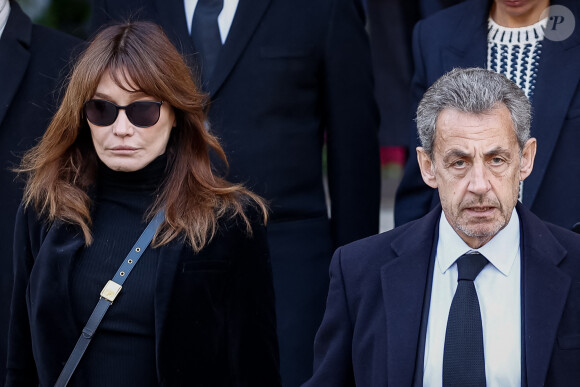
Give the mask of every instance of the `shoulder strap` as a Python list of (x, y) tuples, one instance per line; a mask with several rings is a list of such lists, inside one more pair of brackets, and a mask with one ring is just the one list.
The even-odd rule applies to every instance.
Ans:
[(68, 383), (86, 350), (92, 338), (105, 314), (121, 290), (123, 284), (130, 273), (139, 260), (142, 254), (149, 245), (157, 229), (164, 219), (164, 210), (160, 210), (149, 223), (117, 271), (112, 280), (109, 280), (101, 292), (99, 300), (84, 328), (54, 387), (65, 387)]

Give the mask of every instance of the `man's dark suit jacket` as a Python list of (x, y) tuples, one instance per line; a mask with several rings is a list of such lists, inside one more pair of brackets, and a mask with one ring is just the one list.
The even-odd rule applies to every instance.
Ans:
[[(580, 218), (580, 164), (578, 149), (580, 141), (580, 29), (577, 24), (580, 19), (580, 3), (575, 0), (559, 0), (551, 2), (566, 5), (576, 16), (576, 27), (572, 36), (561, 42), (544, 39), (538, 70), (537, 80), (532, 98), (532, 121), (531, 134), (538, 139), (538, 148), (533, 171), (524, 183), (523, 203), (542, 219), (570, 229)], [(413, 81), (413, 106), (416, 107), (426, 89), (442, 75), (455, 67), (487, 67), (487, 30), (490, 3), (482, 0), (472, 0), (442, 11), (416, 25), (413, 41), (413, 52), (415, 63), (415, 73)], [(424, 215), (439, 202), (438, 193), (422, 182), (414, 147), (418, 145), (416, 127), (412, 125), (409, 154), (404, 176), (398, 189), (395, 204), (395, 224), (400, 225)]]
[[(373, 81), (367, 37), (353, 0), (244, 0), (239, 2), (233, 22), (211, 78), (205, 88), (211, 97), (210, 118), (212, 130), (220, 139), (230, 163), (228, 180), (245, 183), (247, 187), (269, 200), (272, 214), (268, 229), (274, 276), (281, 355), (281, 368), (284, 385), (297, 386), (311, 375), (313, 339), (322, 317), (328, 286), (328, 265), (335, 247), (378, 232), (380, 182), (377, 127), (378, 116), (373, 97)], [(149, 0), (95, 0), (92, 23), (94, 27), (111, 20), (122, 19), (130, 14), (159, 23), (177, 47), (182, 50), (195, 69), (196, 51), (187, 30), (183, 1)], [(332, 216), (328, 219), (323, 184), (322, 151), (326, 135), (328, 178)]]
[[(265, 228), (259, 224), (257, 212), (253, 210), (247, 214), (252, 220), (253, 237), (247, 235), (243, 221), (238, 218), (222, 217), (215, 236), (199, 253), (194, 253), (189, 245), (179, 239), (158, 248), (158, 264), (154, 300), (155, 341), (158, 384), (165, 387), (184, 386), (228, 386), (235, 387), (280, 386), (272, 277)], [(53, 386), (84, 327), (76, 323), (75, 314), (70, 300), (69, 277), (75, 259), (85, 244), (79, 229), (58, 221), (49, 227), (31, 210), (18, 212), (15, 235), (16, 283), (14, 295), (6, 387)], [(81, 371), (72, 376), (76, 386), (88, 385)], [(95, 299), (86, 301), (96, 304), (99, 298), (95, 294)]]
[[(432, 272), (429, 268), (435, 241), (435, 233), (441, 214), (440, 205), (424, 217), (388, 232), (346, 245), (335, 252), (330, 268), (331, 280), (325, 316), (316, 337), (314, 377), (303, 387), (339, 387), (412, 386), (415, 369), (421, 326), (424, 299), (431, 291), (425, 287)], [(517, 212), (520, 218), (521, 237), (522, 331), (522, 386), (578, 386), (580, 379), (580, 237), (572, 232), (542, 221), (518, 203)]]
[(33, 24), (20, 8), (16, 2), (10, 1), (11, 9), (7, 23), (0, 39), (0, 209), (0, 377), (0, 383), (4, 382), (10, 301), (12, 289), (12, 253), (14, 222), (22, 191), (22, 184), (15, 181), (16, 175), (10, 170), (18, 165), (23, 152), (31, 147), (44, 132), (52, 115), (56, 110), (61, 82), (66, 74), (72, 49), (79, 44), (80, 40), (54, 30)]

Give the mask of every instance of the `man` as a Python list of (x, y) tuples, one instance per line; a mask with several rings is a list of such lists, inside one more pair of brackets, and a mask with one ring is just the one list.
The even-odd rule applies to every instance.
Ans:
[(580, 236), (542, 221), (517, 201), (519, 185), (532, 171), (537, 141), (529, 136), (530, 108), (525, 93), (502, 75), (485, 69), (455, 69), (441, 78), (427, 91), (417, 110), (417, 124), (422, 146), (416, 149), (422, 176), (426, 184), (439, 190), (441, 205), (422, 218), (388, 232), (347, 245), (336, 251), (331, 264), (331, 280), (325, 315), (315, 341), (315, 370), (313, 378), (303, 386), (486, 386), (577, 386), (580, 377)]
[(14, 0), (0, 0), (0, 185), (1, 189), (0, 200), (0, 291), (0, 384), (4, 381), (11, 294), (12, 290), (12, 251), (14, 222), (22, 191), (22, 184), (15, 182), (16, 175), (10, 170), (17, 166), (24, 151), (29, 149), (44, 132), (52, 115), (56, 109), (60, 86), (71, 58), (71, 52), (81, 41), (69, 35), (38, 25), (34, 25)]
[[(418, 23), (415, 28), (413, 40), (414, 74), (412, 85), (413, 104), (415, 108), (426, 89), (443, 74), (456, 67), (484, 67), (503, 74), (523, 89), (531, 100), (533, 117), (531, 133), (539, 142), (534, 172), (525, 182), (521, 191), (521, 202), (543, 220), (568, 228), (580, 221), (580, 180), (567, 177), (580, 175), (580, 159), (577, 155), (577, 145), (580, 141), (580, 70), (580, 30), (578, 23), (580, 16), (580, 3), (576, 0), (535, 0), (519, 1), (497, 0), (471, 0), (440, 12)], [(423, 183), (416, 158), (409, 157), (401, 183), (398, 188), (395, 203), (395, 226), (400, 225), (423, 216), (438, 204), (438, 194)], [(540, 21), (545, 10), (553, 4), (552, 12), (560, 12), (563, 5), (574, 17), (565, 16), (565, 23), (554, 24), (564, 17), (556, 13)], [(417, 140), (414, 128), (409, 131), (410, 153), (414, 153)], [(555, 39), (551, 33), (559, 30), (572, 32), (566, 39)]]
[[(368, 41), (361, 18), (353, 0), (225, 0), (220, 8), (220, 1), (112, 0), (93, 0), (93, 29), (111, 20), (126, 18), (130, 15), (158, 23), (191, 63), (196, 75), (201, 68), (201, 81), (211, 100), (209, 109), (211, 130), (220, 138), (230, 165), (228, 179), (242, 183), (268, 200), (272, 211), (268, 229), (274, 279), (283, 386), (298, 386), (310, 376), (312, 371), (312, 343), (323, 314), (328, 285), (328, 265), (335, 247), (378, 232), (380, 189), (380, 167), (377, 130), (378, 116), (373, 97), (373, 84)], [(324, 194), (322, 153), (325, 138), (327, 147), (328, 188), (330, 203), (330, 220)], [(197, 24), (211, 11), (217, 15), (210, 24), (216, 36), (205, 36)], [(207, 55), (213, 37), (219, 39), (217, 50)], [(216, 5), (218, 10), (205, 8)]]

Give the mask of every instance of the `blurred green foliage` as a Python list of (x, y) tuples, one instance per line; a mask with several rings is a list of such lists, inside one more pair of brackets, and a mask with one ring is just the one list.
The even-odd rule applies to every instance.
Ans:
[(23, 9), (32, 19), (36, 23), (48, 26), (76, 36), (85, 39), (86, 37), (87, 25), (90, 14), (90, 0), (16, 0)]

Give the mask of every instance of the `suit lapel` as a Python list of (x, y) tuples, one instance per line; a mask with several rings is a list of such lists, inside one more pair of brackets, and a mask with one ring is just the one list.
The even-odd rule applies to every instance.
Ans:
[(239, 58), (246, 47), (271, 1), (272, 0), (240, 0), (229, 32), (225, 43), (219, 55), (215, 69), (209, 82), (209, 90), (211, 97), (216, 94), (234, 67)]
[(539, 74), (532, 99), (532, 136), (538, 139), (538, 146), (533, 173), (526, 180), (524, 184), (524, 202), (528, 207), (532, 207), (563, 126), (570, 103), (578, 87), (580, 76), (578, 65), (580, 58), (580, 34), (576, 32), (566, 40), (559, 42), (544, 39), (538, 70)]
[(486, 68), (487, 64), (487, 23), (489, 8), (488, 2), (479, 0), (477, 3), (471, 2), (474, 8), (472, 13), (465, 15), (465, 17), (457, 24), (455, 38), (441, 53), (444, 73), (456, 67), (466, 68), (471, 67), (481, 67)]
[(0, 41), (0, 83), (1, 87), (0, 94), (0, 125), (4, 119), (12, 101), (18, 90), (21, 82), (27, 69), (30, 57), (30, 47), (32, 28), (32, 24), (30, 20), (21, 10), (15, 2), (10, 2), (11, 10), (7, 23)]
[(571, 282), (571, 278), (557, 267), (566, 255), (566, 250), (552, 235), (545, 225), (535, 217), (518, 205), (518, 213), (522, 221), (522, 248), (521, 252), (523, 265), (522, 276), (524, 345), (526, 362), (525, 366), (528, 385), (543, 385), (546, 378), (559, 324), (565, 305)]
[[(35, 284), (29, 287), (29, 309), (31, 329), (41, 335), (45, 335), (50, 329), (50, 336), (63, 338), (51, 356), (58, 358), (66, 359), (74, 346), (83, 325), (79, 325), (76, 320), (71, 297), (71, 273), (73, 269), (75, 259), (84, 245), (84, 239), (78, 227), (56, 220), (52, 225), (41, 242), (41, 246), (36, 253), (34, 267), (30, 275), (30, 284)], [(57, 305), (52, 312), (47, 313), (41, 309), (47, 305)], [(94, 299), (86, 300), (90, 303), (96, 302), (96, 294)], [(43, 222), (39, 218), (36, 222)]]
[(155, 17), (160, 23), (164, 30), (168, 35), (171, 41), (177, 46), (178, 50), (184, 54), (186, 58), (196, 52), (189, 34), (185, 12), (184, 3), (179, 1), (154, 0), (155, 8)]
[(429, 260), (432, 249), (434, 232), (441, 210), (439, 206), (423, 220), (410, 227), (408, 231), (392, 243), (392, 248), (399, 257), (381, 267), (381, 279), (387, 327), (386, 327), (388, 347), (387, 352), (387, 372), (389, 385), (412, 385), (415, 366), (423, 305), (429, 265)]

